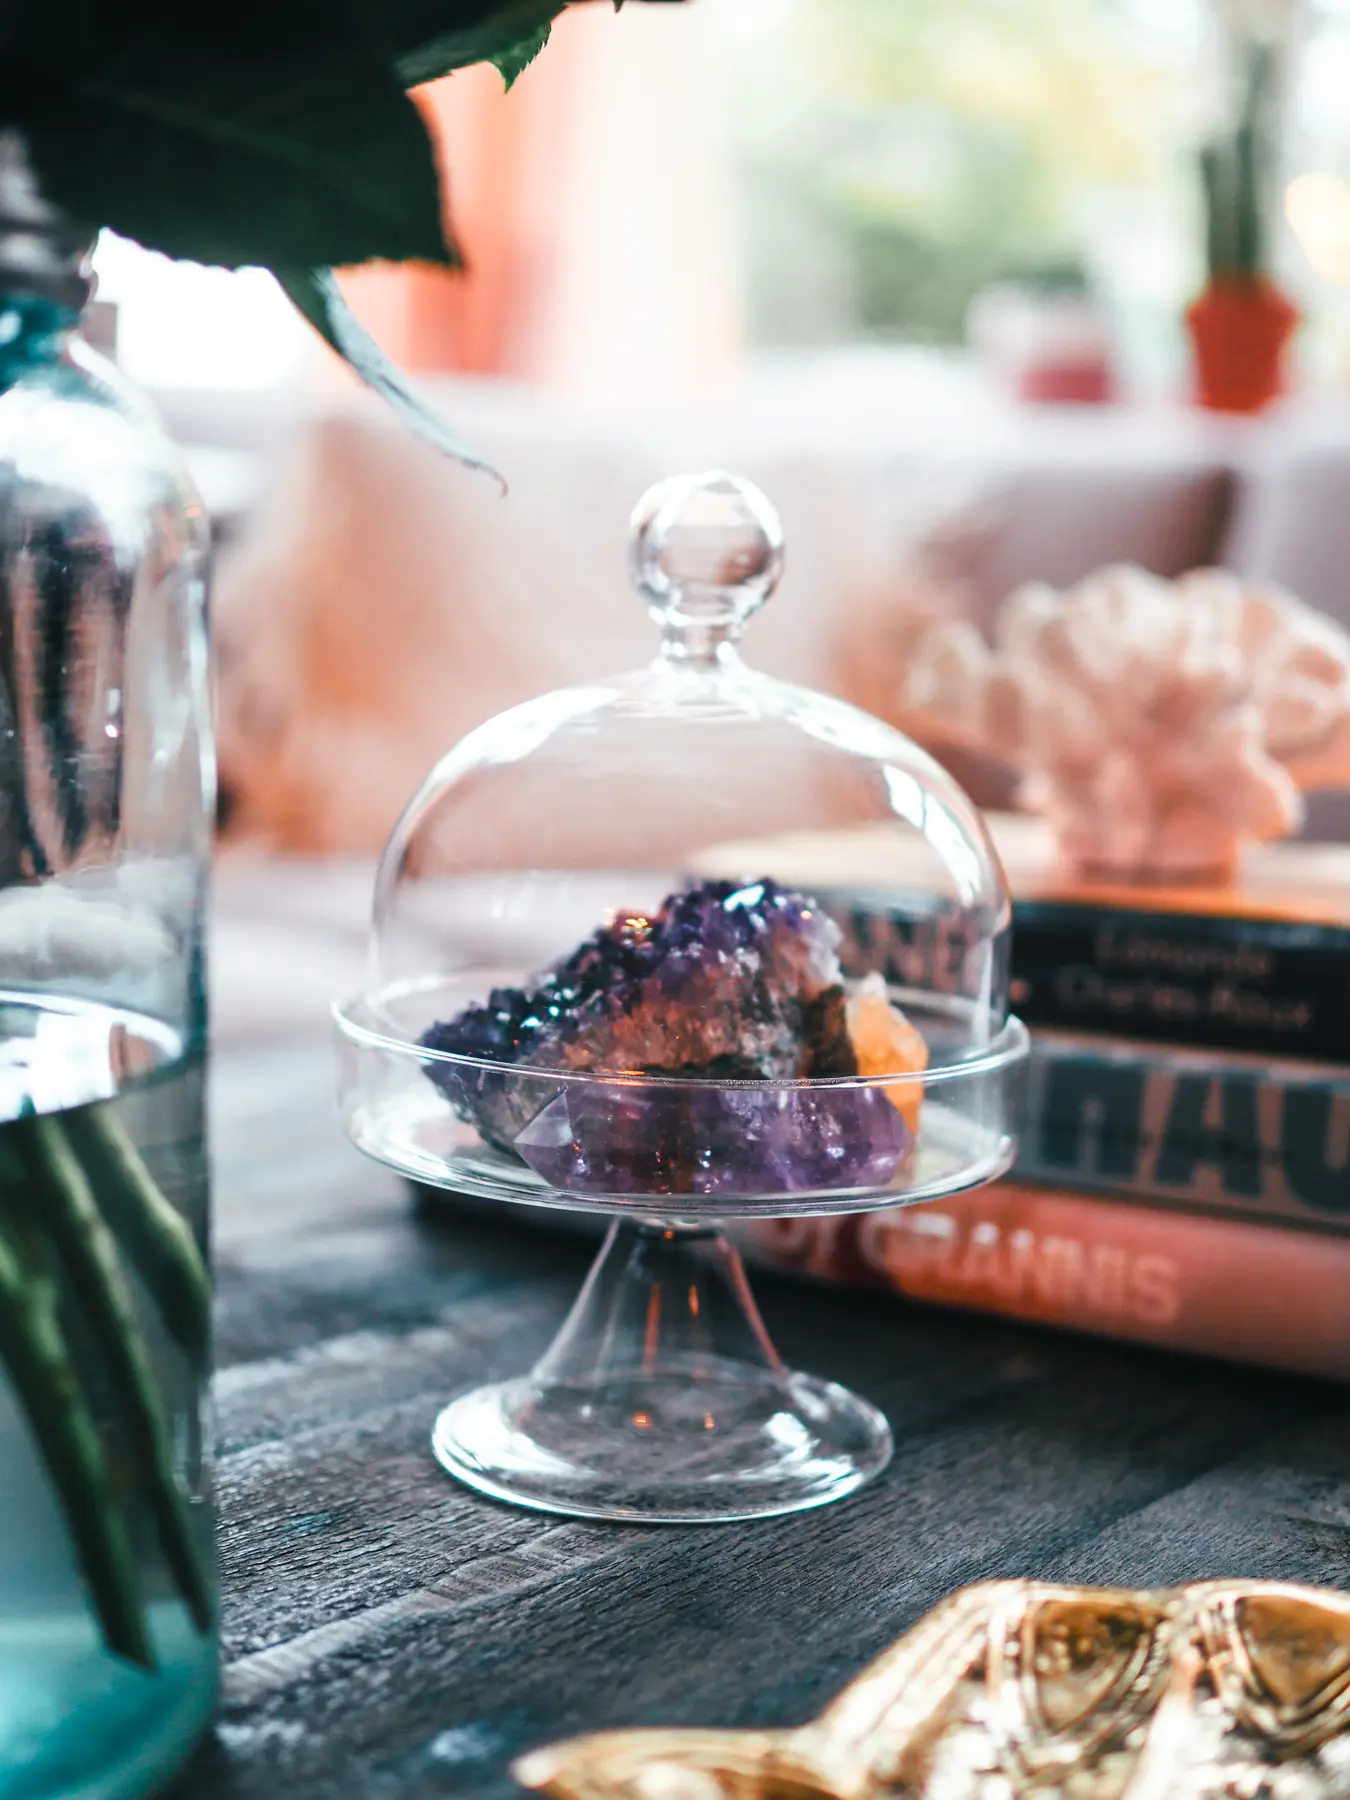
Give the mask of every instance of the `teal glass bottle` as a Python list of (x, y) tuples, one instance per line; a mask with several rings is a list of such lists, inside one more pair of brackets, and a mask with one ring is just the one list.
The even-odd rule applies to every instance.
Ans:
[(213, 1709), (217, 1661), (217, 1597), (205, 1400), (211, 1346), (203, 1080), (206, 1036), (203, 929), (214, 798), (205, 629), (206, 523), (181, 462), (152, 413), (81, 340), (78, 321), (89, 290), (81, 244), (35, 191), (20, 139), (0, 134), (0, 1795), (6, 1800), (133, 1800), (154, 1790), (184, 1762)]

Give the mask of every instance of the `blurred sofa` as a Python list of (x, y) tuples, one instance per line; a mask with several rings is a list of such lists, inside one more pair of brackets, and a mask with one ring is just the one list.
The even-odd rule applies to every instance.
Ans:
[[(1292, 406), (1260, 422), (1220, 421), (1188, 411), (1017, 407), (958, 374), (942, 381), (880, 363), (750, 386), (718, 411), (581, 415), (528, 390), (462, 381), (437, 387), (435, 400), (508, 477), (508, 492), (424, 448), (377, 405), (346, 391), (295, 411), (259, 447), (257, 499), (222, 548), (214, 611), (220, 656), (221, 763), (229, 837), (295, 854), (369, 856), (379, 847), (401, 803), (440, 752), (489, 714), (551, 686), (636, 664), (652, 653), (652, 629), (625, 576), (627, 513), (648, 483), (681, 468), (729, 466), (761, 483), (783, 513), (789, 553), (781, 592), (750, 629), (748, 656), (771, 673), (831, 689), (883, 716), (895, 716), (899, 670), (914, 638), (933, 618), (961, 612), (986, 627), (1003, 597), (1028, 578), (1067, 584), (1106, 562), (1131, 561), (1166, 575), (1216, 561), (1277, 581), (1350, 625), (1350, 410)], [(1313, 802), (1312, 833), (1350, 837), (1350, 805), (1337, 796)], [(1008, 800), (1002, 771), (970, 764), (957, 770), (986, 805)]]

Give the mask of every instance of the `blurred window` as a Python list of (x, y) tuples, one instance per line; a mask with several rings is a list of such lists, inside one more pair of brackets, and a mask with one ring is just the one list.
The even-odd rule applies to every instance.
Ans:
[(761, 344), (779, 346), (894, 339), (952, 345), (961, 342), (970, 300), (993, 281), (1091, 282), (1109, 300), (1134, 310), (1174, 310), (1194, 261), (1185, 215), (1191, 201), (1185, 146), (1196, 130), (1195, 71), (1204, 36), (1204, 0), (722, 0), (724, 66), (733, 89), (751, 336)]
[[(464, 290), (425, 272), (364, 277), (354, 291), (372, 326), (413, 369), (478, 368), (556, 384), (563, 369), (583, 387), (624, 337), (662, 350), (685, 375), (672, 338), (689, 336), (686, 359), (702, 367), (724, 327), (716, 298), (743, 312), (749, 350), (773, 352), (865, 343), (962, 344), (972, 299), (997, 281), (1088, 288), (1108, 313), (1129, 387), (1177, 392), (1185, 357), (1179, 312), (1204, 275), (1194, 146), (1220, 109), (1212, 39), (1226, 20), (1257, 15), (1304, 38), (1291, 72), (1285, 151), (1289, 230), (1278, 252), (1309, 322), (1300, 349), (1312, 372), (1344, 374), (1350, 346), (1350, 0), (690, 0), (688, 7), (577, 7), (509, 97), (481, 70), (429, 90), (428, 115), (448, 145), (471, 268)], [(273, 389), (295, 378), (311, 348), (308, 336), (267, 274), (180, 267), (105, 233), (97, 254), (101, 296), (118, 304), (118, 354), (131, 377), (152, 388)], [(729, 212), (731, 256), (696, 267), (712, 213)], [(466, 325), (474, 304), (498, 327), (487, 356)], [(699, 90), (681, 112), (668, 91)]]
[(176, 262), (105, 231), (94, 254), (99, 299), (116, 305), (116, 348), (118, 360), (130, 379), (149, 388), (210, 388), (245, 392), (275, 389), (293, 378), (309, 349), (311, 334), (268, 273), (255, 269), (232, 271)]

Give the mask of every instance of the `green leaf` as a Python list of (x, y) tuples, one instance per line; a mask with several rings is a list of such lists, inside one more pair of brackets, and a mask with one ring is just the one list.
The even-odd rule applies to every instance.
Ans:
[(537, 28), (513, 45), (495, 54), (491, 59), (503, 78), (508, 92), (516, 80), (548, 43), (551, 30), (551, 21)]
[(347, 307), (331, 269), (299, 269), (284, 266), (274, 268), (275, 277), (300, 311), (326, 341), (374, 391), (387, 401), (410, 428), (445, 455), (494, 477), (505, 493), (505, 480), (493, 466), (462, 442), (414, 390), (404, 375), (383, 352)]
[(372, 259), (457, 261), (445, 237), (434, 154), (420, 116), (402, 90), (469, 64), (493, 60), (510, 84), (542, 45), (565, 0), (190, 0), (0, 0), (0, 121), (24, 131), (43, 188), (72, 218), (116, 230), (168, 255), (226, 265), (332, 266)]
[[(509, 85), (547, 40), (549, 24), (564, 8), (565, 0), (498, 0), (492, 5), (447, 6), (444, 0), (397, 0), (382, 11), (381, 22), (393, 46), (395, 72), (406, 87), (421, 84), (460, 68), (484, 62), (496, 63)], [(517, 59), (513, 74), (507, 71), (512, 59)]]
[(145, 0), (131, 0), (112, 30), (110, 0), (86, 0), (100, 28), (73, 30), (70, 61), (59, 63), (49, 32), (23, 32), (0, 67), (0, 117), (25, 131), (43, 191), (68, 212), (177, 257), (226, 265), (327, 265), (379, 258), (454, 262), (445, 240), (435, 158), (422, 119), (390, 70), (386, 45), (369, 34), (360, 0), (275, 0), (271, 19), (257, 0), (236, 9), (205, 5), (206, 23), (190, 8), (176, 30)]

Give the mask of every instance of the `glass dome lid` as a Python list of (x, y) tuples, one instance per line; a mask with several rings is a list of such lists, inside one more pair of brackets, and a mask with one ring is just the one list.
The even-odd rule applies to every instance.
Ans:
[(744, 480), (715, 472), (672, 479), (649, 491), (634, 513), (630, 573), (661, 636), (647, 668), (548, 694), (500, 714), (461, 740), (432, 770), (397, 822), (377, 873), (368, 990), (337, 1013), (345, 1044), (344, 1113), (356, 1142), (417, 1179), (485, 1197), (650, 1208), (653, 1195), (677, 1196), (687, 1212), (824, 1211), (928, 1198), (990, 1178), (1012, 1157), (1006, 1072), (1022, 1053), (1025, 1034), (1007, 1012), (1010, 901), (982, 818), (948, 773), (901, 733), (839, 700), (758, 674), (740, 656), (742, 628), (775, 589), (783, 561), (780, 522), (764, 497)]
[(446, 1468), (485, 1492), (549, 1510), (650, 1521), (747, 1517), (823, 1503), (876, 1474), (891, 1452), (885, 1419), (846, 1390), (783, 1370), (762, 1330), (733, 1252), (709, 1221), (890, 1207), (948, 1195), (999, 1175), (1013, 1161), (1015, 1078), (1027, 1033), (1007, 1011), (1009, 896), (981, 816), (943, 769), (899, 732), (838, 700), (758, 674), (740, 656), (741, 630), (776, 587), (783, 555), (779, 520), (758, 490), (726, 473), (678, 477), (650, 491), (634, 513), (630, 573), (661, 635), (647, 668), (542, 696), (493, 718), (447, 752), (414, 795), (392, 833), (377, 876), (367, 989), (336, 1009), (342, 1119), (357, 1146), (418, 1182), (474, 1197), (611, 1213), (617, 1222), (567, 1326), (531, 1376), (461, 1397), (440, 1416), (433, 1445)]

